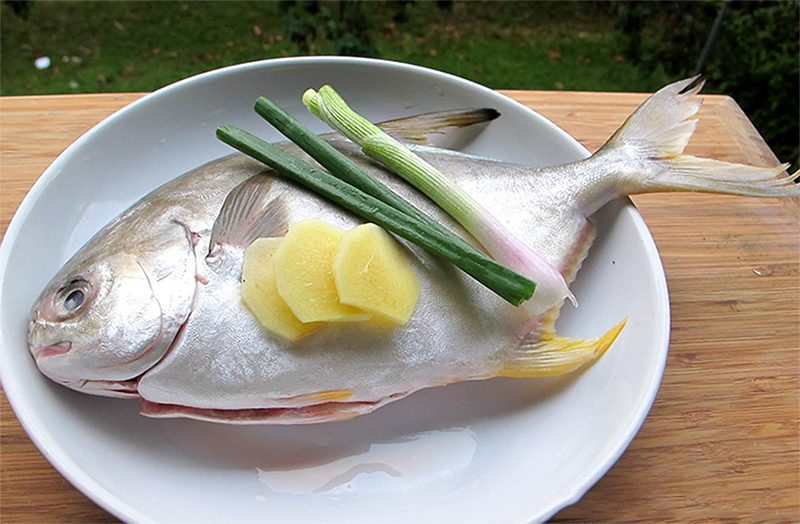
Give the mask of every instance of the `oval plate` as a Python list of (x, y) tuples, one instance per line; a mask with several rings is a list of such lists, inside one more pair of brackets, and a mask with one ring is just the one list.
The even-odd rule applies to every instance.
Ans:
[(566, 305), (559, 321), (559, 334), (591, 338), (627, 316), (630, 322), (613, 348), (594, 366), (565, 378), (527, 380), (497, 379), (424, 390), (369, 415), (346, 422), (294, 427), (228, 426), (185, 420), (153, 420), (138, 415), (137, 402), (85, 396), (54, 384), (39, 373), (25, 345), (29, 308), (52, 275), (91, 235), (149, 191), (188, 170), (230, 151), (213, 137), (216, 125), (232, 122), (278, 141), (279, 137), (251, 109), (256, 97), (266, 94), (318, 131), (325, 129), (303, 109), (299, 98), (306, 88), (331, 83), (367, 117), (377, 120), (458, 107), (494, 107), (503, 117), (459, 144), (463, 151), (508, 161), (550, 166), (586, 157), (589, 153), (566, 133), (533, 111), (489, 89), (457, 77), (410, 65), (367, 59), (314, 57), (273, 60), (234, 66), (196, 76), (154, 92), (102, 121), (63, 152), (34, 185), (12, 220), (0, 251), (0, 326), (3, 387), (21, 423), (43, 454), (70, 482), (107, 510), (126, 521), (211, 522), (515, 522), (544, 520), (581, 497), (619, 457), (639, 429), (655, 397), (665, 366), (669, 332), (669, 307), (665, 279), (655, 245), (640, 215), (627, 199), (607, 206), (595, 216), (600, 234), (573, 287), (582, 304), (578, 310)]

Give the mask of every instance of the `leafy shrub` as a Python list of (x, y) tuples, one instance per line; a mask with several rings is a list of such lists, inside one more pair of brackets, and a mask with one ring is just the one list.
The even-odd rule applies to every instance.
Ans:
[(364, 10), (367, 6), (360, 2), (341, 0), (337, 2), (324, 2), (304, 0), (298, 1), (285, 0), (280, 3), (285, 34), (288, 39), (299, 46), (300, 50), (305, 53), (312, 51), (311, 45), (314, 40), (321, 36), (333, 43), (337, 55), (356, 56), (378, 56), (377, 50), (369, 33), (370, 25)]

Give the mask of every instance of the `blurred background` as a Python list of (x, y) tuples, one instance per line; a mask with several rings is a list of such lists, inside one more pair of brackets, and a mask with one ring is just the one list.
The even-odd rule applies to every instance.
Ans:
[(275, 57), (316, 54), (368, 56), (414, 63), (453, 73), (493, 88), (520, 89), (611, 91), (652, 91), (673, 80), (701, 72), (709, 79), (704, 93), (727, 93), (737, 100), (781, 160), (799, 164), (800, 1), (585, 2), (496, 2), (440, 0), (224, 2), (156, 1), (117, 2), (4, 0), (0, 9), (0, 95), (150, 91), (199, 72), (237, 63)]

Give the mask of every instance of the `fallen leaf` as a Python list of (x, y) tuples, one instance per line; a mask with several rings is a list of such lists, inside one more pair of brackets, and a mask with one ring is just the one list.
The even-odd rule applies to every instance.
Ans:
[(556, 49), (550, 49), (547, 54), (549, 59), (552, 60), (559, 60), (563, 57), (560, 51)]

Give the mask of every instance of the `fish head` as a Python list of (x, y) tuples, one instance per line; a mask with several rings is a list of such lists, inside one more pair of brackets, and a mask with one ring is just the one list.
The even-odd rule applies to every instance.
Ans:
[(151, 367), (162, 357), (171, 342), (172, 333), (165, 329), (162, 309), (153, 287), (153, 280), (146, 267), (134, 254), (121, 250), (101, 257), (78, 257), (67, 263), (44, 290), (34, 305), (28, 331), (29, 348), (41, 372), (53, 380), (74, 389), (103, 395), (120, 396), (121, 391), (131, 389), (120, 385), (124, 381), (134, 379)]

